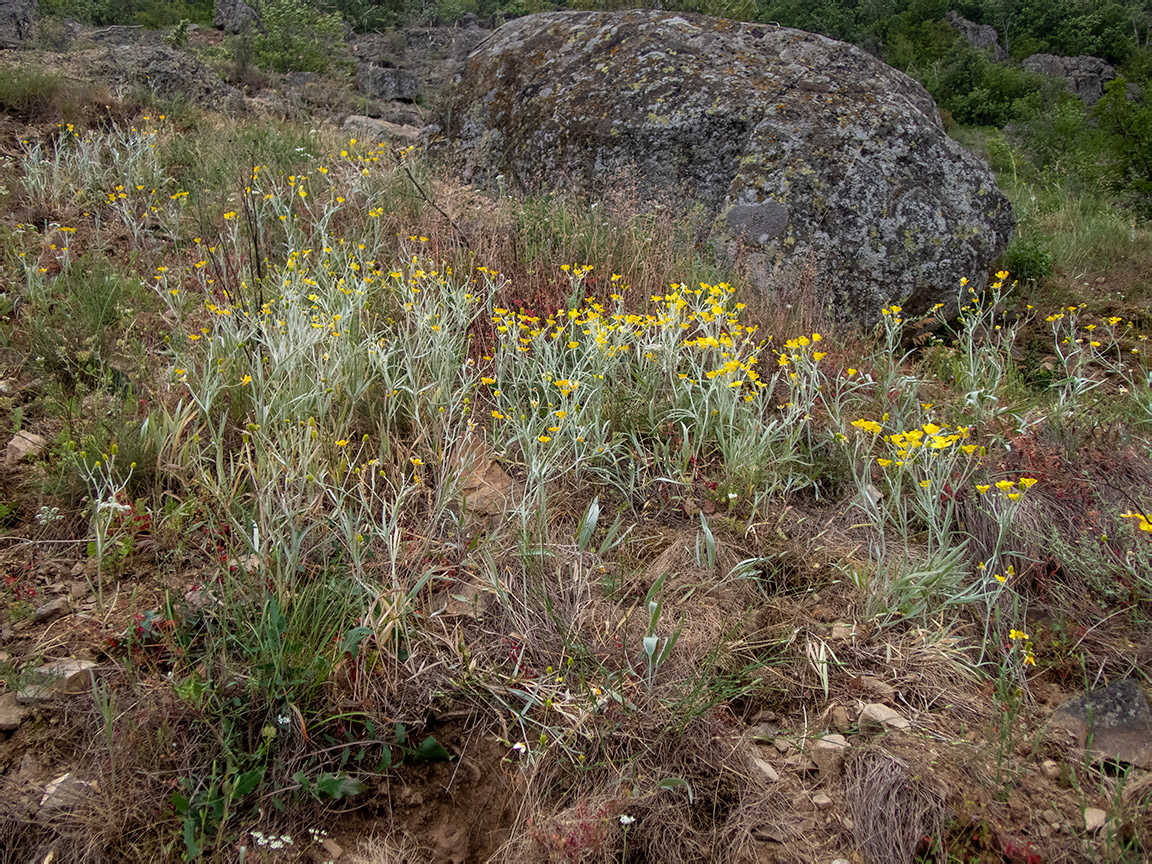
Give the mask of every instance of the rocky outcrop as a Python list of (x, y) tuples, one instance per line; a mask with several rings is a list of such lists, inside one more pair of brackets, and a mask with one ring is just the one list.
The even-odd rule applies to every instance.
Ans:
[(1024, 69), (1049, 77), (1063, 79), (1071, 93), (1088, 105), (1094, 105), (1104, 95), (1104, 85), (1116, 78), (1115, 69), (1103, 59), (1090, 56), (1064, 57), (1047, 54), (1035, 54), (1021, 62)]
[(242, 114), (246, 110), (243, 97), (238, 90), (224, 83), (210, 67), (185, 52), (162, 46), (135, 46), (121, 45), (113, 49), (100, 52), (93, 57), (87, 71), (92, 77), (113, 83), (144, 86), (163, 96), (178, 96), (201, 106), (214, 108), (232, 114)]
[(982, 25), (962, 17), (954, 10), (947, 12), (947, 22), (958, 32), (976, 49), (992, 51), (996, 60), (1001, 61), (1008, 59), (1008, 53), (999, 43), (999, 35), (995, 28), (989, 25)]
[(416, 126), (396, 124), (383, 120), (360, 115), (350, 115), (345, 119), (342, 127), (346, 133), (373, 144), (385, 142), (403, 147), (418, 142), (421, 130)]
[(37, 14), (37, 0), (0, 0), (0, 49), (10, 49), (22, 47), (32, 36)]
[(916, 82), (852, 46), (800, 31), (692, 15), (638, 11), (620, 13), (559, 12), (525, 17), (503, 26), (470, 55), (428, 132), (443, 134), (469, 180), (484, 182), (502, 174), (507, 182), (526, 188), (548, 185), (593, 194), (623, 179), (651, 195), (679, 194), (712, 216), (711, 244), (724, 256), (744, 255), (758, 284), (770, 289), (774, 272), (811, 259), (818, 263), (829, 300), (872, 321), (887, 302), (902, 300), (910, 314), (955, 301), (960, 278), (980, 279), (1007, 243), (1016, 222), (988, 167), (945, 135), (934, 101)]
[(217, 0), (213, 22), (215, 27), (231, 34), (238, 34), (248, 31), (256, 31), (263, 32), (264, 28), (259, 13), (252, 7), (240, 0)]
[(388, 101), (415, 101), (420, 91), (420, 81), (418, 75), (409, 69), (391, 68), (363, 62), (358, 67), (355, 78), (357, 89), (370, 98)]
[(457, 67), (490, 32), (477, 26), (471, 20), (466, 24), (462, 21), (460, 27), (414, 27), (383, 34), (358, 34), (349, 39), (349, 48), (360, 63), (380, 67), (410, 70), (422, 83), (421, 91), (438, 94)]

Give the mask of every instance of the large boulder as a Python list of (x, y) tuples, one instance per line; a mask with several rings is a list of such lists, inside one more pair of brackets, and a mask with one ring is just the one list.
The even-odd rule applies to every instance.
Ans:
[(37, 14), (37, 0), (0, 0), (0, 49), (8, 49), (21, 47), (25, 42), (31, 38)]
[(1089, 56), (1064, 57), (1047, 54), (1035, 54), (1022, 61), (1022, 66), (1027, 70), (1049, 77), (1063, 79), (1070, 92), (1087, 105), (1094, 105), (1104, 94), (1104, 85), (1116, 78), (1115, 68), (1101, 58)]
[(975, 48), (993, 52), (996, 60), (1001, 61), (1008, 59), (1008, 53), (999, 43), (999, 35), (996, 29), (989, 25), (983, 25), (962, 17), (954, 10), (947, 12), (947, 20), (951, 27), (959, 33)]
[(200, 60), (185, 52), (164, 46), (143, 46), (121, 45), (109, 50), (102, 49), (93, 53), (86, 64), (86, 72), (93, 78), (111, 83), (143, 86), (160, 95), (168, 97), (176, 96), (202, 106), (238, 115), (244, 113), (246, 108), (243, 96), (239, 91), (223, 82), (215, 72)]
[(380, 66), (369, 63), (360, 63), (357, 69), (355, 83), (360, 92), (371, 98), (389, 101), (415, 101), (419, 95), (420, 83), (418, 75), (413, 70)]
[(457, 76), (428, 133), (442, 133), (471, 182), (491, 181), (498, 175), (523, 188), (547, 185), (593, 194), (624, 179), (646, 195), (680, 194), (712, 217), (711, 243), (724, 256), (743, 255), (756, 282), (766, 289), (792, 266), (815, 260), (830, 302), (873, 321), (884, 304), (899, 300), (911, 314), (941, 303), (954, 306), (961, 277), (979, 280), (1009, 241), (1016, 222), (988, 167), (945, 135), (934, 101), (918, 83), (853, 46), (797, 30), (657, 11), (561, 12), (528, 16), (508, 23), (475, 49)]
[(254, 8), (241, 0), (217, 0), (214, 15), (213, 23), (215, 27), (231, 34), (238, 34), (255, 31), (263, 32), (264, 28), (260, 15)]

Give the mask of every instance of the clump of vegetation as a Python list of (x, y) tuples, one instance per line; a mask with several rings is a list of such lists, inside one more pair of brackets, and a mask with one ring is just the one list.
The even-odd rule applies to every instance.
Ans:
[[(1152, 242), (1140, 205), (1145, 110), (1116, 84), (1095, 110), (971, 56), (915, 10), (885, 43), (919, 64), (933, 39), (941, 86), (996, 96), (956, 116), (965, 123), (1034, 117), (1022, 132), (961, 128), (954, 133), (991, 160), (1022, 224), (996, 276), (958, 284), (959, 316), (908, 323), (896, 295), (871, 331), (831, 317), (810, 283), (776, 285), (776, 304), (751, 290), (744, 275), (699, 255), (693, 212), (640, 210), (622, 188), (612, 200), (494, 196), (454, 183), (449, 168), (414, 149), (343, 137), (315, 123), (235, 121), (114, 102), (100, 116), (60, 113), (71, 89), (37, 72), (0, 75), (0, 106), (29, 127), (1, 168), (0, 283), (1, 416), (8, 432), (38, 434), (44, 448), (3, 476), (3, 623), (17, 625), (0, 668), (6, 691), (32, 684), (41, 662), (75, 654), (99, 663), (59, 724), (21, 724), (10, 745), (45, 751), (91, 785), (64, 818), (32, 819), (26, 784), (10, 770), (0, 785), (0, 846), (26, 859), (265, 860), (317, 853), (346, 808), (389, 810), (389, 831), (364, 853), (431, 861), (437, 848), (491, 860), (742, 860), (784, 843), (807, 861), (859, 851), (892, 859), (1010, 856), (1031, 848), (1025, 793), (1042, 795), (1070, 827), (1044, 836), (1051, 855), (1143, 855), (1152, 843), (1145, 785), (1079, 757), (1044, 734), (1047, 698), (1129, 673), (1152, 624), (1152, 377), (1146, 271)], [(266, 67), (323, 69), (338, 23), (299, 2), (262, 3), (267, 32), (248, 44)], [(810, 822), (794, 799), (822, 793), (854, 823)], [(62, 587), (78, 612), (43, 626), (33, 616)], [(912, 729), (894, 736), (861, 706), (884, 702)], [(1085, 807), (1107, 808), (1100, 834), (1080, 830)], [(1038, 788), (1042, 760), (1058, 761), (1061, 779)], [(805, 760), (822, 749), (818, 790)], [(321, 21), (320, 42), (300, 28)]]

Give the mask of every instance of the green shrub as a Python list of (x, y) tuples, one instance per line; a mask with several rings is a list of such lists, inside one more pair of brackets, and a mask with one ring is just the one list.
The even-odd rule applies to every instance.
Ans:
[(1001, 260), (1001, 269), (1007, 270), (1019, 281), (1035, 281), (1048, 276), (1052, 271), (1052, 255), (1049, 249), (1047, 240), (1041, 235), (1028, 233), (1016, 238), (1010, 243)]
[(183, 19), (202, 24), (211, 24), (215, 4), (213, 0), (40, 0), (39, 7), (42, 15), (72, 18), (82, 23), (97, 26), (122, 25), (137, 25), (155, 29), (176, 25)]
[(343, 43), (343, 21), (338, 13), (324, 14), (302, 0), (264, 0), (258, 7), (266, 30), (254, 39), (254, 51), (257, 65), (280, 72), (293, 71), (324, 72), (330, 64), (336, 49)]
[(1127, 85), (1122, 77), (1106, 85), (1106, 94), (1095, 107), (1094, 113), (1102, 136), (1102, 180), (1107, 188), (1120, 194), (1144, 215), (1152, 215), (1152, 119), (1152, 106), (1131, 101), (1127, 95)]

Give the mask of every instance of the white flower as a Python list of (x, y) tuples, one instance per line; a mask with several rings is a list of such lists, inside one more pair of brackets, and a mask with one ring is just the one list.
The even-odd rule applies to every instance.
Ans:
[(522, 754), (526, 753), (527, 750), (525, 742), (518, 742), (511, 748), (515, 751)]
[(635, 817), (626, 814), (622, 814), (619, 818), (620, 824), (624, 826), (629, 826), (635, 822)]

